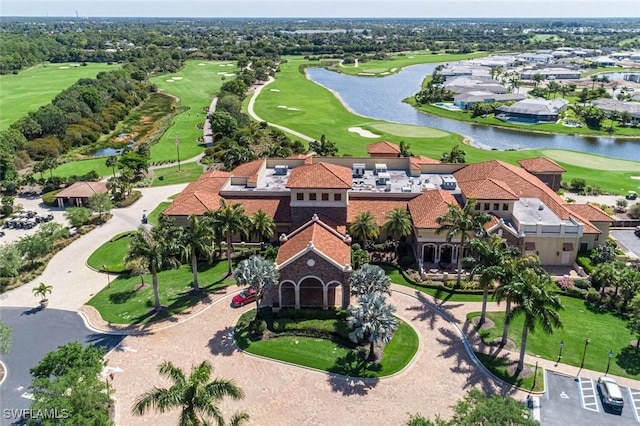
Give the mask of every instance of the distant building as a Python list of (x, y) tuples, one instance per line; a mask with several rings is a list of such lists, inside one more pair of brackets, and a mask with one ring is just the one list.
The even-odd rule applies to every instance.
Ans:
[(108, 193), (108, 188), (104, 182), (92, 182), (76, 182), (55, 195), (58, 205), (58, 207), (63, 208), (67, 206), (75, 207), (88, 206), (88, 199), (92, 196), (96, 194)]
[(572, 70), (567, 68), (544, 68), (540, 69), (531, 69), (523, 70), (520, 77), (523, 80), (532, 80), (537, 73), (543, 76), (545, 80), (558, 80), (579, 79), (581, 75), (580, 71), (576, 70)]
[(502, 106), (496, 109), (496, 118), (505, 121), (510, 121), (534, 124), (543, 123), (553, 123), (557, 121), (560, 113), (566, 109), (569, 102), (561, 98), (556, 98), (551, 100), (541, 99), (526, 99), (518, 102), (510, 106)]

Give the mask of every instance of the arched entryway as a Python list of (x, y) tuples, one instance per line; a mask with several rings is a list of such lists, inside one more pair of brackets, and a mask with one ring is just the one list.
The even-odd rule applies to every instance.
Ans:
[(281, 283), (280, 287), (280, 291), (279, 298), (281, 307), (296, 307), (295, 298), (295, 284), (289, 281)]
[(434, 244), (427, 244), (423, 246), (423, 262), (426, 263), (435, 263), (436, 259), (436, 245)]
[(449, 244), (444, 244), (440, 246), (440, 256), (439, 261), (443, 263), (452, 263), (453, 257), (453, 246)]
[(300, 281), (299, 286), (300, 307), (323, 307), (323, 299), (324, 287), (321, 281), (315, 277), (306, 277)]

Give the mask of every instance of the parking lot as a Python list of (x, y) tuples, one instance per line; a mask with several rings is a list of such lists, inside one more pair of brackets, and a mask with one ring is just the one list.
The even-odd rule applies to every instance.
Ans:
[(611, 231), (610, 230), (610, 235), (619, 243), (623, 245), (630, 251), (638, 257), (640, 257), (640, 237), (636, 236), (633, 229), (616, 229)]
[(54, 221), (67, 226), (68, 222), (64, 216), (64, 209), (51, 207), (44, 204), (39, 196), (17, 196), (15, 200), (14, 206), (22, 206), (22, 210), (14, 209), (17, 211), (7, 220), (12, 222), (11, 225), (0, 225), (0, 229), (5, 235), (0, 238), (0, 244), (15, 241), (25, 236), (34, 234), (39, 228), (40, 224), (50, 221)]
[(540, 416), (541, 424), (554, 426), (591, 425), (613, 426), (618, 425), (640, 425), (640, 390), (621, 387), (624, 401), (624, 407), (621, 413), (617, 413), (604, 409), (596, 385), (596, 381), (588, 378), (579, 378), (562, 375), (547, 370), (546, 375), (547, 390), (544, 396), (540, 398)]

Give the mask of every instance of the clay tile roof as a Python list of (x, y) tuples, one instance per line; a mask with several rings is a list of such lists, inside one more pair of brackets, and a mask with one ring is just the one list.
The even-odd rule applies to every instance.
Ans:
[(55, 195), (56, 198), (88, 198), (97, 193), (108, 193), (108, 188), (104, 182), (76, 182)]
[(466, 198), (473, 198), (483, 200), (517, 200), (519, 199), (518, 195), (513, 192), (505, 182), (493, 178), (489, 178), (483, 181), (479, 180), (475, 181), (470, 181), (459, 183), (462, 192)]
[(369, 211), (375, 219), (377, 225), (381, 228), (386, 221), (385, 216), (389, 211), (391, 211), (396, 208), (406, 209), (408, 200), (394, 199), (358, 198), (350, 198), (347, 213), (347, 223), (351, 223), (360, 212)]
[(450, 192), (438, 189), (424, 192), (419, 196), (408, 202), (409, 209), (415, 228), (428, 228), (432, 229), (441, 227), (436, 222), (436, 218), (445, 214), (450, 204), (457, 204), (456, 200)]
[(370, 154), (391, 154), (395, 156), (401, 152), (399, 146), (393, 143), (385, 141), (381, 141), (379, 142), (367, 145), (367, 152)]
[(255, 160), (238, 166), (230, 172), (233, 176), (246, 177), (252, 177), (256, 175), (262, 166), (266, 161), (266, 159), (258, 159), (260, 160)]
[(313, 188), (336, 189), (351, 189), (352, 185), (352, 169), (327, 163), (321, 162), (313, 164), (292, 168), (286, 187), (289, 188)]
[(538, 198), (556, 214), (560, 219), (567, 220), (572, 216), (584, 224), (584, 233), (601, 233), (598, 229), (578, 213), (569, 209), (565, 201), (539, 179), (524, 169), (498, 160), (493, 160), (485, 162), (470, 164), (453, 173), (461, 188), (474, 181), (487, 182), (490, 178), (504, 182), (508, 182), (508, 187), (520, 198)]
[(276, 264), (281, 265), (287, 261), (303, 253), (308, 248), (309, 243), (313, 243), (313, 247), (325, 257), (331, 260), (341, 266), (350, 265), (350, 245), (343, 241), (343, 236), (334, 231), (319, 221), (311, 221), (291, 234), (287, 240), (280, 247), (276, 261)]
[(260, 210), (266, 213), (269, 217), (273, 218), (276, 223), (287, 223), (291, 221), (291, 211), (289, 203), (291, 197), (246, 198), (226, 197), (225, 200), (231, 204), (240, 203), (245, 210), (245, 215), (250, 216)]
[(428, 157), (422, 156), (412, 156), (414, 157), (410, 157), (410, 163), (412, 168), (420, 169), (420, 165), (427, 164), (441, 164), (441, 162), (437, 160)]
[(488, 230), (492, 228), (497, 225), (500, 221), (500, 220), (497, 216), (493, 215), (491, 215), (491, 217), (490, 221), (486, 223), (483, 227), (486, 230)]
[(204, 214), (206, 211), (218, 209), (220, 205), (220, 201), (219, 190), (231, 175), (231, 173), (220, 171), (213, 171), (202, 174), (197, 180), (190, 183), (180, 194), (164, 212), (163, 214), (180, 216), (193, 214), (200, 215)]
[(290, 159), (302, 159), (304, 160), (304, 164), (312, 164), (313, 157), (309, 154), (294, 154), (296, 155), (292, 155), (285, 158)]
[(596, 206), (591, 204), (567, 204), (566, 207), (572, 212), (590, 221), (601, 222), (613, 222), (612, 218), (607, 214), (603, 210)]
[(567, 171), (552, 160), (542, 156), (540, 157), (530, 158), (528, 159), (518, 160), (518, 163), (526, 170), (533, 173), (539, 172), (541, 173), (548, 172), (561, 173)]

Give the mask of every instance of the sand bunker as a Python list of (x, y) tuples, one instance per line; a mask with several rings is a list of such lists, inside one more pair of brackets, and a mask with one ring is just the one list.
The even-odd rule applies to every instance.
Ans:
[(197, 65), (202, 66), (208, 65), (205, 63), (200, 63)]
[(375, 73), (363, 72), (359, 73), (358, 74), (358, 75), (369, 76), (375, 76)]
[(68, 69), (71, 67), (67, 66), (61, 66), (58, 68), (63, 69)]
[(361, 128), (362, 127), (352, 127), (348, 128), (349, 133), (350, 132), (357, 133), (359, 136), (367, 138), (376, 138), (380, 136), (369, 131)]
[(300, 109), (293, 107), (288, 107), (284, 105), (278, 105), (277, 108), (290, 110), (291, 111), (300, 111)]
[(393, 68), (389, 71), (392, 72), (396, 72), (397, 70), (397, 68)]
[(630, 176), (630, 178), (636, 180), (640, 180), (640, 176)]
[(270, 89), (270, 91), (275, 92), (280, 92), (280, 90), (278, 89)]
[(182, 77), (173, 77), (173, 80), (181, 80), (184, 78)]
[(174, 82), (174, 80), (172, 79), (167, 79), (166, 82)]

